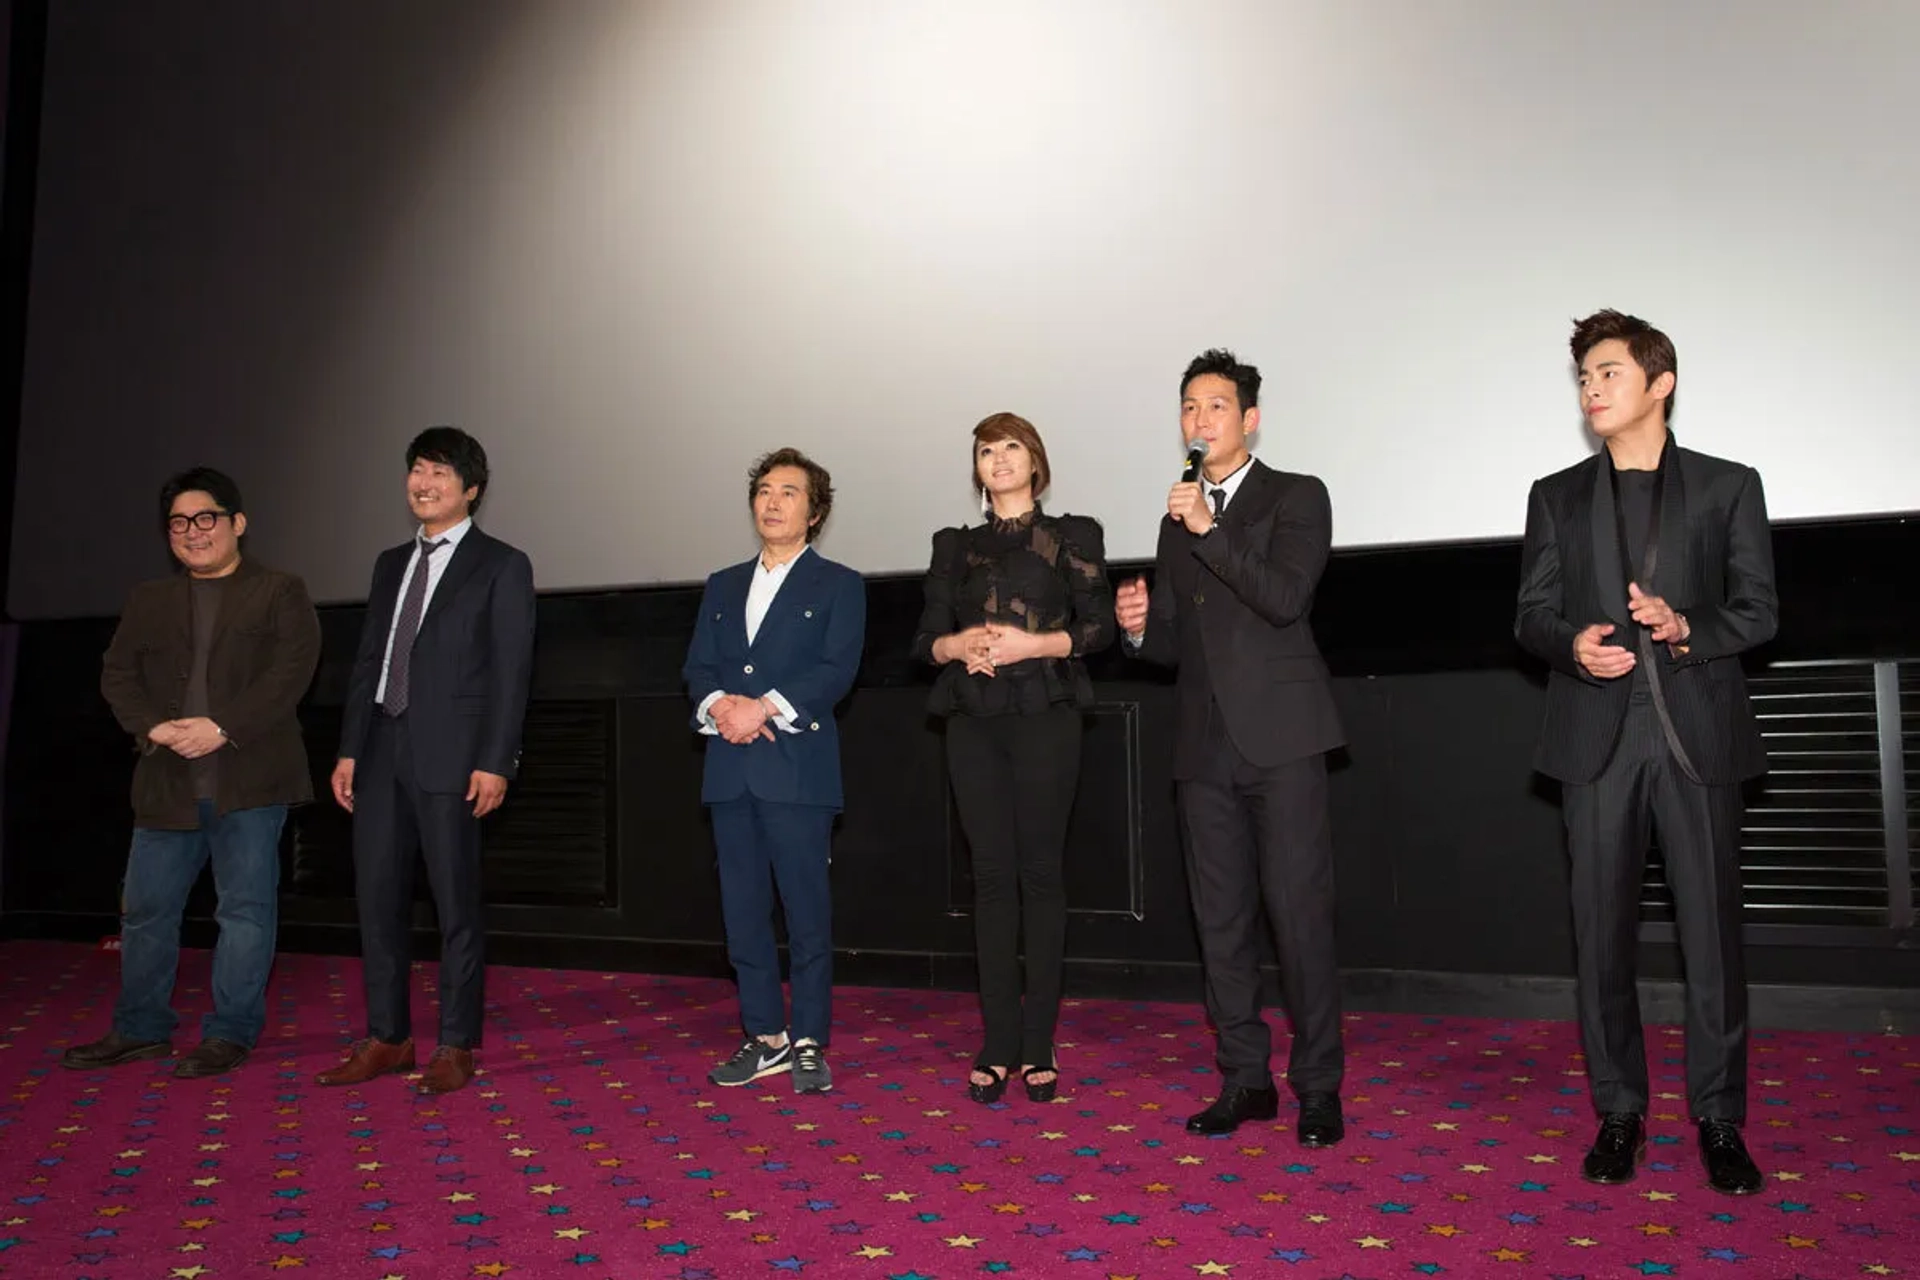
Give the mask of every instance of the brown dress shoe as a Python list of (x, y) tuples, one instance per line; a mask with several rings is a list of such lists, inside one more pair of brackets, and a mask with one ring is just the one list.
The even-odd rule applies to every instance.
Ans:
[(475, 1074), (474, 1056), (471, 1049), (443, 1045), (436, 1048), (423, 1073), (417, 1089), (422, 1093), (444, 1094), (456, 1091), (468, 1084)]
[(249, 1046), (218, 1038), (203, 1039), (197, 1047), (177, 1064), (174, 1073), (176, 1077), (184, 1079), (197, 1079), (223, 1074), (240, 1065), (250, 1054)]
[(415, 1066), (414, 1046), (410, 1038), (398, 1044), (390, 1044), (371, 1037), (354, 1043), (345, 1062), (315, 1076), (316, 1085), (327, 1086), (359, 1084), (384, 1074), (410, 1072)]
[(61, 1066), (70, 1069), (81, 1070), (116, 1066), (139, 1060), (168, 1056), (173, 1051), (170, 1041), (141, 1041), (123, 1035), (117, 1031), (110, 1031), (107, 1035), (95, 1041), (69, 1048), (61, 1057)]

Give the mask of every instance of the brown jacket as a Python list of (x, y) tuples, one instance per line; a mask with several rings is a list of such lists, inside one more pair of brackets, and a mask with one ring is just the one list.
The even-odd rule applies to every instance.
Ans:
[[(231, 580), (216, 619), (207, 675), (210, 716), (229, 737), (218, 753), (216, 812), (311, 801), (312, 782), (296, 709), (314, 673), (320, 649), (320, 629), (316, 613), (301, 578), (243, 560)], [(189, 579), (184, 573), (138, 585), (132, 592), (103, 661), (102, 691), (120, 725), (133, 736), (140, 755), (131, 786), (136, 826), (189, 830), (199, 824), (188, 761), (147, 738), (155, 724), (180, 716), (193, 656)]]

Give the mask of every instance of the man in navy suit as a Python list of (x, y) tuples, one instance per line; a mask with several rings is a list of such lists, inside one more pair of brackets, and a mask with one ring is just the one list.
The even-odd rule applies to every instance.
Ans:
[(485, 449), (463, 430), (441, 426), (422, 431), (407, 448), (407, 496), (420, 528), (416, 537), (378, 557), (345, 707), (340, 756), (331, 779), (335, 799), (353, 814), (355, 877), (368, 1017), (368, 1037), (354, 1044), (345, 1063), (318, 1076), (322, 1085), (352, 1084), (414, 1067), (409, 991), (412, 890), (416, 848), (425, 863), (442, 937), (439, 1044), (421, 1077), (422, 1092), (449, 1093), (470, 1081), (483, 1025), (483, 910), (480, 873), (481, 819), (499, 806), (517, 769), (530, 681), (536, 617), (531, 565), (525, 553), (481, 531), (472, 521), (489, 480)]
[[(761, 545), (759, 556), (709, 577), (683, 675), (695, 707), (694, 724), (708, 737), (702, 794), (714, 827), (728, 955), (737, 975), (745, 1042), (708, 1076), (715, 1085), (734, 1086), (790, 1070), (797, 1093), (826, 1092), (832, 1083), (824, 1052), (829, 1037), (832, 975), (831, 896), (828, 872), (831, 826), (843, 803), (835, 704), (848, 693), (859, 667), (865, 628), (864, 584), (858, 574), (809, 550), (833, 503), (830, 475), (798, 450), (788, 448), (761, 457), (749, 474), (749, 499)], [(775, 885), (783, 905), (791, 959), (792, 1017), (789, 1034), (772, 915)]]

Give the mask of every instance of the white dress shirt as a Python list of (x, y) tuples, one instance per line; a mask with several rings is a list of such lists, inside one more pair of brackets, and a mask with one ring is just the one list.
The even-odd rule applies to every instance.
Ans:
[[(423, 555), (423, 542), (429, 540), (422, 529), (416, 539), (415, 548), (401, 581), (383, 654), (381, 672), (374, 698), (376, 707), (384, 702), (395, 634), (401, 610), (407, 591)], [(421, 618), (423, 622), (434, 594), (461, 540), (473, 526), (470, 517), (438, 535), (438, 540), (446, 543), (427, 562), (427, 578)]]
[[(771, 605), (797, 561), (810, 552), (810, 547), (804, 547), (800, 553), (782, 564), (769, 568), (762, 557), (757, 558), (744, 609), (745, 632), (749, 647), (753, 643)], [(794, 721), (797, 712), (777, 690), (770, 690), (763, 696), (777, 708), (770, 722), (788, 734), (801, 732)], [(725, 693), (716, 691), (703, 700), (697, 712), (702, 734), (717, 735), (718, 729), (710, 714), (712, 705)]]

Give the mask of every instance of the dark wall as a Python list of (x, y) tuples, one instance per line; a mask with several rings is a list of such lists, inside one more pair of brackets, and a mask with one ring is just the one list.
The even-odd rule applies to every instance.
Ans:
[[(1334, 760), (1332, 789), (1343, 967), (1564, 976), (1572, 963), (1557, 797), (1529, 768), (1544, 679), (1517, 655), (1509, 630), (1519, 548), (1502, 542), (1336, 554), (1314, 612), (1351, 742)], [(569, 965), (723, 969), (710, 837), (697, 799), (700, 753), (678, 676), (697, 602), (696, 588), (544, 596), (524, 775), (487, 833), (493, 957)], [(836, 940), (846, 981), (963, 984), (972, 980), (966, 848), (949, 809), (939, 726), (924, 715), (927, 674), (906, 655), (920, 600), (917, 579), (871, 580), (867, 659), (843, 714), (847, 807), (835, 842)], [(1068, 869), (1074, 987), (1081, 992), (1193, 995), (1197, 957), (1171, 803), (1171, 680), (1112, 651), (1100, 656)], [(6, 777), (4, 908), (15, 932), (110, 933), (130, 820), (125, 794), (133, 757), (96, 692), (110, 620), (33, 624), (24, 628)], [(1804, 761), (1846, 757), (1870, 789), (1879, 783), (1874, 663), (1920, 653), (1920, 608), (1908, 590), (1920, 523), (1889, 519), (1778, 527), (1783, 633), (1753, 664), (1756, 690), (1767, 707), (1776, 770), (1800, 781)], [(1749, 838), (1749, 943), (1755, 981), (1920, 986), (1911, 911), (1890, 886), (1887, 827), (1878, 808), (1843, 788), (1812, 800), (1757, 793)], [(354, 949), (347, 821), (329, 801), (298, 811), (287, 835), (283, 935), (290, 947)], [(360, 609), (327, 609), (325, 657), (305, 714), (318, 780), (328, 767)], [(1656, 867), (1648, 879), (1645, 969), (1650, 978), (1677, 974)], [(1920, 743), (1920, 682), (1911, 666), (1877, 669), (1905, 680), (1906, 733)]]

